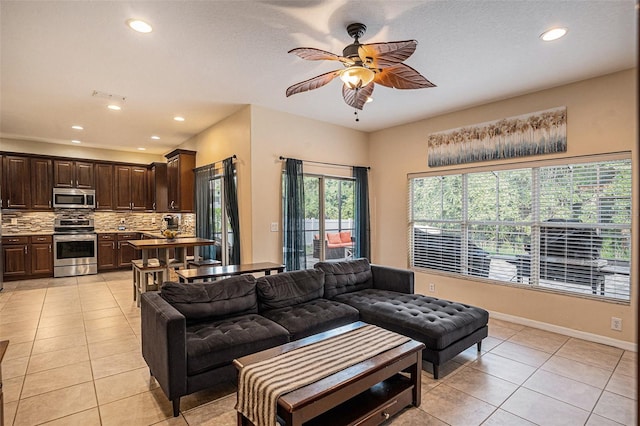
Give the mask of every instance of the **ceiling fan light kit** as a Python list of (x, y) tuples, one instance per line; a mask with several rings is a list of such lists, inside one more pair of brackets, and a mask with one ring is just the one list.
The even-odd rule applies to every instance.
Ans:
[(375, 84), (398, 89), (415, 89), (433, 87), (436, 86), (415, 70), (402, 62), (412, 55), (417, 46), (417, 40), (411, 40), (366, 44), (361, 44), (358, 39), (363, 36), (366, 30), (366, 25), (359, 23), (354, 23), (347, 26), (347, 32), (355, 41), (344, 48), (341, 56), (322, 50), (314, 48), (296, 48), (288, 51), (306, 60), (329, 60), (341, 62), (344, 68), (323, 74), (290, 86), (286, 91), (286, 97), (296, 94), (322, 87), (338, 76), (343, 83), (342, 92), (344, 101), (356, 110), (356, 121), (358, 121), (357, 112), (371, 99)]

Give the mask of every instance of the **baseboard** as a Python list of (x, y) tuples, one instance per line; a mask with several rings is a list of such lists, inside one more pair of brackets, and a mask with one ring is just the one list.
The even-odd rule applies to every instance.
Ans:
[(497, 319), (548, 331), (593, 342), (607, 345), (630, 351), (637, 352), (637, 344), (630, 342), (615, 339), (590, 333), (559, 326), (534, 320), (497, 312), (490, 311), (490, 317)]

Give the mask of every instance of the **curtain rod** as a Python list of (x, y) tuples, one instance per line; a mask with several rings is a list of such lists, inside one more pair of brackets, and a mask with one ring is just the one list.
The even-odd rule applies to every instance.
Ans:
[[(369, 166), (354, 166), (335, 163), (306, 160), (299, 160), (304, 162), (318, 164), (334, 166), (345, 167), (351, 168), (354, 167), (366, 167), (367, 170), (370, 170), (372, 168)], [(281, 160), (294, 159), (292, 158), (288, 158), (280, 155), (279, 159)]]
[(228, 157), (225, 159), (213, 162), (209, 164), (202, 166), (193, 169), (194, 172), (197, 172), (206, 168), (209, 168), (213, 166), (218, 163), (220, 163), (229, 158), (236, 159), (237, 159), (237, 157), (234, 153), (232, 156)]

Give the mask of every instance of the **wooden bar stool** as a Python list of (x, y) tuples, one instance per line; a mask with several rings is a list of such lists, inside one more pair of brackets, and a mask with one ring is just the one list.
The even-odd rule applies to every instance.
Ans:
[(158, 289), (164, 280), (167, 269), (166, 266), (162, 265), (158, 259), (149, 259), (146, 266), (144, 265), (142, 260), (132, 260), (133, 280), (134, 299), (137, 303), (137, 306), (140, 307), (140, 295), (149, 290), (150, 287), (154, 287)]

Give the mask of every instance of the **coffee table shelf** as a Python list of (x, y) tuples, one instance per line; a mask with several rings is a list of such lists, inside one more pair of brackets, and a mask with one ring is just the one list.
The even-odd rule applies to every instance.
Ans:
[(330, 424), (369, 426), (370, 425), (377, 425), (385, 421), (412, 403), (413, 385), (408, 377), (398, 374), (378, 384), (369, 389), (306, 423), (305, 426), (324, 426)]

